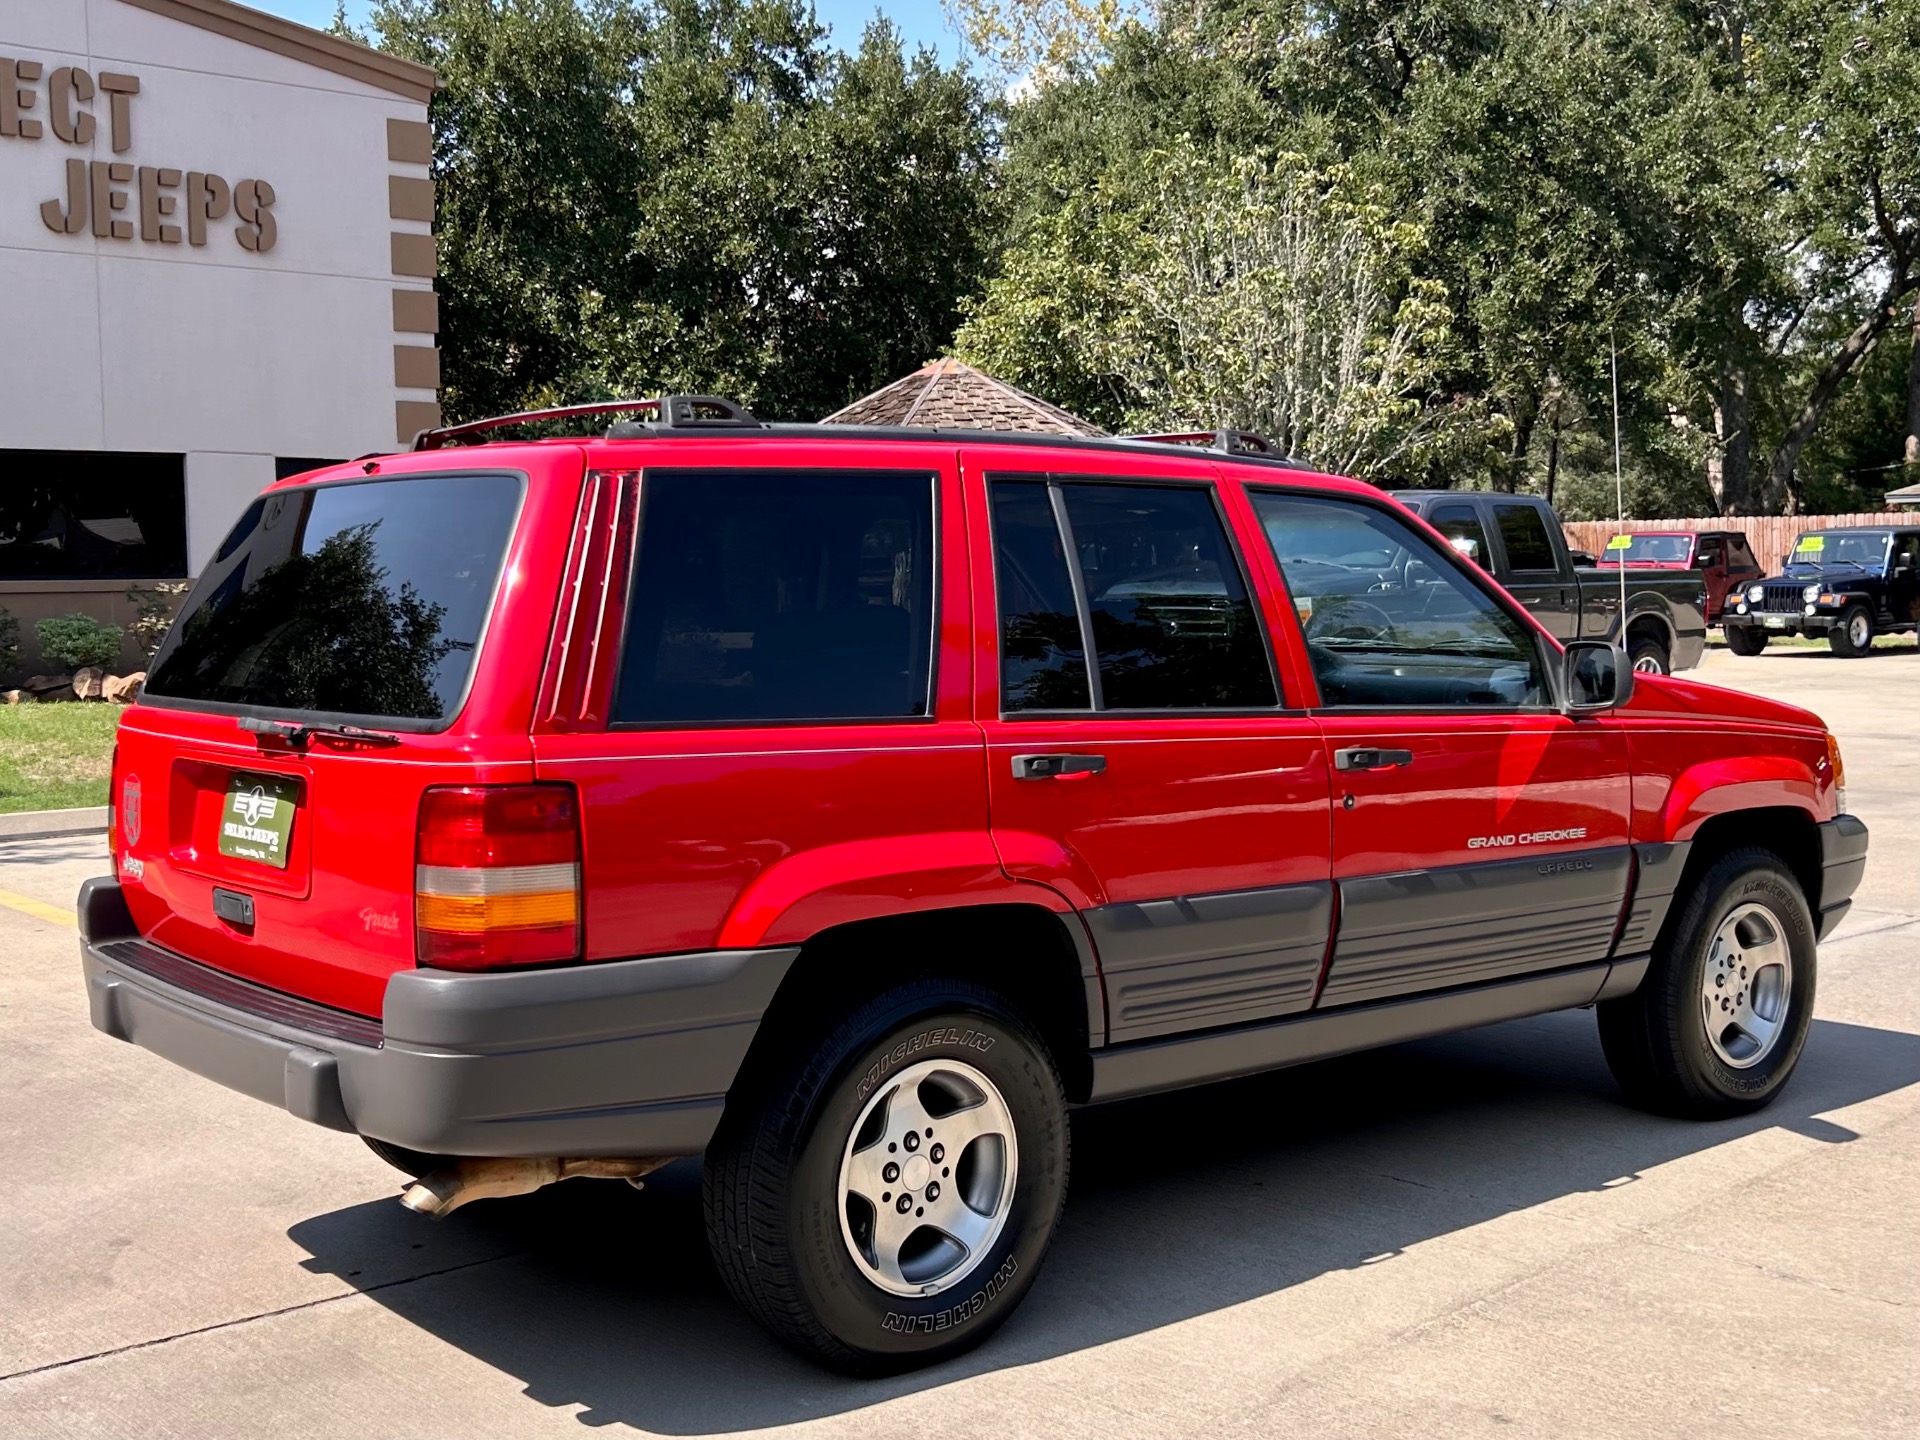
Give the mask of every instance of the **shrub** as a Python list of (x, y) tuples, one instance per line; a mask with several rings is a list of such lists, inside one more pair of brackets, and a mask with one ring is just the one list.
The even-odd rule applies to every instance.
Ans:
[(11, 676), (18, 671), (19, 664), (19, 622), (17, 617), (4, 609), (0, 609), (0, 674)]
[(74, 613), (37, 622), (36, 627), (42, 655), (74, 671), (83, 667), (108, 667), (119, 657), (124, 636), (123, 627), (99, 622), (84, 614)]

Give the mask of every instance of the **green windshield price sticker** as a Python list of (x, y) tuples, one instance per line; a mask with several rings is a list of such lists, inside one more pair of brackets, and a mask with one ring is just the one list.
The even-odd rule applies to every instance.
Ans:
[(1628, 535), (1616, 535), (1610, 539), (1605, 547), (1608, 552), (1630, 550), (1632, 543), (1632, 537)]
[(230, 779), (222, 815), (218, 847), (220, 855), (286, 869), (298, 792), (297, 782), (281, 777), (235, 773)]
[(1796, 548), (1796, 552), (1819, 552), (1824, 550), (1824, 535), (1805, 535), (1799, 538)]

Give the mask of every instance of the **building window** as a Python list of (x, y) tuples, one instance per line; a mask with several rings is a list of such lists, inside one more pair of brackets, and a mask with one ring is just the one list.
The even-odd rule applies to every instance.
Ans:
[(173, 454), (0, 450), (0, 580), (171, 579), (187, 575), (184, 455)]
[(275, 459), (275, 480), (284, 480), (300, 475), (334, 466), (344, 462), (339, 458), (291, 457), (282, 456)]

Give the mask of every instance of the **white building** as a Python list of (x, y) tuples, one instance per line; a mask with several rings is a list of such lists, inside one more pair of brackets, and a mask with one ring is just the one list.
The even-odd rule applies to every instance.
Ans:
[(34, 619), (78, 609), (126, 624), (128, 584), (197, 574), (245, 503), (276, 476), (395, 445), (438, 420), (439, 369), (428, 102), (433, 71), (222, 0), (0, 0), (0, 605), (18, 618), (31, 663)]

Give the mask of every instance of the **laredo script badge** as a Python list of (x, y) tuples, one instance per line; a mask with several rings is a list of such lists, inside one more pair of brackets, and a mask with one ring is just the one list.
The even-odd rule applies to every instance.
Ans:
[(287, 867), (292, 828), (297, 806), (298, 783), (283, 777), (235, 774), (230, 779), (221, 822), (218, 846), (219, 854), (283, 869)]

